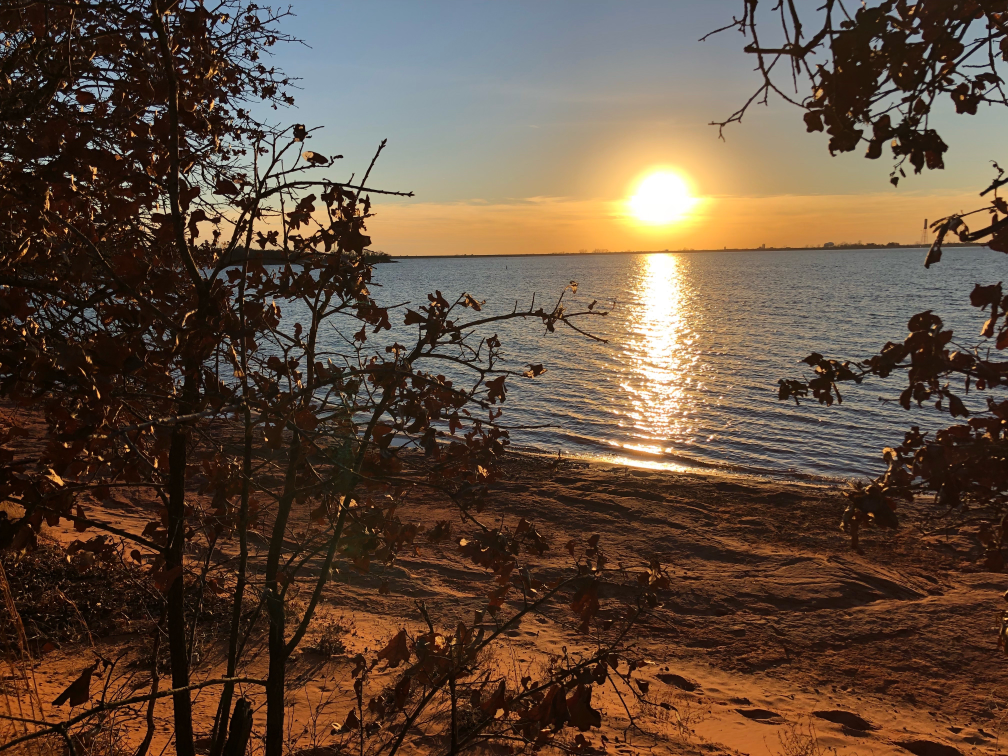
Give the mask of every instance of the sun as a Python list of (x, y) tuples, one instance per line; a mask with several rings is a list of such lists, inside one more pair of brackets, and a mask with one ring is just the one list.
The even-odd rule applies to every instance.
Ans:
[(658, 171), (650, 174), (643, 179), (638, 186), (636, 192), (629, 200), (629, 206), (632, 213), (642, 223), (653, 225), (666, 225), (680, 220), (685, 217), (697, 201), (692, 195), (685, 181), (675, 173), (667, 171)]

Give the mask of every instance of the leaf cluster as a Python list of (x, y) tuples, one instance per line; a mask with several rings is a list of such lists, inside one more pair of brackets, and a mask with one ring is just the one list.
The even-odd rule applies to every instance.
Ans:
[[(291, 79), (267, 63), (271, 46), (289, 39), (280, 28), (286, 13), (243, 1), (23, 2), (0, 9), (0, 67), (0, 335), (0, 494), (22, 513), (0, 521), (0, 547), (19, 554), (33, 549), (43, 524), (71, 523), (83, 536), (72, 548), (89, 560), (120, 558), (156, 586), (171, 675), (170, 693), (160, 692), (97, 704), (56, 725), (39, 721), (34, 736), (63, 732), (120, 705), (172, 699), (176, 750), (185, 756), (196, 753), (191, 693), (206, 686), (220, 689), (209, 753), (220, 756), (230, 732), (251, 726), (248, 700), (233, 697), (242, 680), (263, 686), (266, 755), (283, 752), (287, 665), (338, 575), (388, 570), (401, 553), (417, 553), (417, 539), (457, 541), (460, 555), (494, 575), (486, 599), (494, 630), (471, 626), (399, 641), (380, 658), (393, 667), (412, 658), (414, 719), (431, 704), (416, 692), (465, 685), (477, 711), (491, 711), (490, 699), (481, 655), (509, 624), (569, 587), (576, 626), (587, 633), (602, 608), (596, 585), (605, 562), (596, 538), (570, 548), (572, 583), (543, 584), (523, 560), (550, 547), (531, 522), (495, 527), (479, 521), (510, 435), (499, 419), (509, 389), (496, 323), (514, 319), (597, 338), (577, 323), (607, 313), (570, 305), (578, 283), (566, 284), (554, 303), (489, 315), (476, 295), (433, 292), (421, 304), (383, 302), (376, 296), (367, 224), (375, 213), (372, 196), (409, 193), (372, 188), (368, 179), (387, 142), (382, 141), (361, 178), (335, 176), (340, 158), (307, 148), (315, 132), (304, 124), (274, 125), (257, 115), (290, 103)], [(535, 742), (534, 728), (597, 725), (584, 661), (520, 691), (505, 688), (503, 700)], [(195, 684), (198, 610), (212, 596), (230, 605), (225, 674)], [(419, 523), (405, 515), (412, 489), (419, 482), (458, 506), (459, 534), (448, 520)], [(122, 497), (135, 502), (151, 515), (141, 533), (124, 527), (95, 503)], [(251, 639), (266, 635), (267, 679), (248, 677)], [(42, 446), (27, 446), (30, 425), (46, 427)], [(497, 724), (495, 708), (466, 738)], [(533, 380), (547, 371), (537, 363), (521, 374)], [(650, 580), (635, 592), (657, 602)], [(609, 653), (621, 640), (617, 632), (597, 653)], [(391, 592), (385, 577), (376, 592)]]
[[(908, 162), (916, 173), (943, 168), (947, 146), (931, 121), (937, 107), (950, 101), (956, 114), (975, 115), (981, 106), (1008, 106), (1002, 76), (1008, 57), (1008, 4), (1000, 0), (971, 0), (959, 3), (882, 0), (853, 6), (840, 0), (828, 0), (815, 11), (801, 10), (793, 0), (779, 0), (768, 7), (744, 0), (741, 14), (716, 33), (734, 29), (750, 39), (744, 50), (755, 57), (762, 82), (749, 100), (718, 127), (741, 121), (750, 106), (775, 94), (802, 110), (807, 131), (825, 133), (831, 154), (853, 151), (864, 143), (868, 159), (878, 159), (888, 143), (894, 160), (890, 181), (897, 186)], [(1001, 354), (1008, 346), (1008, 302), (999, 283), (975, 286), (969, 302), (987, 316), (977, 339), (956, 339), (937, 314), (927, 310), (910, 318), (905, 339), (887, 342), (876, 355), (860, 362), (838, 361), (815, 352), (803, 361), (814, 370), (809, 378), (779, 380), (780, 400), (812, 398), (828, 406), (842, 401), (839, 385), (902, 374), (907, 378), (897, 402), (905, 409), (927, 405), (959, 422), (931, 435), (913, 425), (901, 444), (883, 450), (887, 471), (870, 483), (857, 485), (842, 521), (856, 548), (859, 524), (871, 521), (891, 528), (898, 524), (897, 505), (929, 491), (946, 513), (972, 506), (989, 509), (997, 520), (1008, 496), (1008, 400), (1003, 398), (1008, 366)], [(952, 214), (930, 224), (935, 238), (924, 262), (927, 268), (941, 261), (944, 241), (954, 233), (962, 243), (984, 242), (993, 250), (1008, 253), (1008, 205), (998, 192), (1008, 181), (996, 162), (994, 180), (980, 193), (990, 204), (970, 212)], [(972, 392), (980, 402), (967, 402)]]
[(756, 0), (743, 0), (741, 14), (715, 33), (734, 29), (750, 39), (744, 50), (755, 57), (762, 82), (746, 103), (726, 120), (713, 123), (722, 129), (730, 123), (740, 122), (750, 106), (774, 94), (803, 109), (807, 132), (826, 132), (830, 154), (850, 152), (865, 144), (867, 159), (878, 159), (888, 144), (895, 163), (890, 179), (895, 186), (904, 175), (907, 161), (916, 173), (943, 168), (947, 146), (930, 119), (938, 104), (951, 102), (956, 113), (975, 115), (981, 105), (1007, 105), (1002, 73), (1008, 57), (1008, 5), (1002, 0), (971, 0), (959, 3), (888, 0), (857, 4), (828, 0), (814, 12), (799, 9), (794, 0), (780, 0), (763, 9)]

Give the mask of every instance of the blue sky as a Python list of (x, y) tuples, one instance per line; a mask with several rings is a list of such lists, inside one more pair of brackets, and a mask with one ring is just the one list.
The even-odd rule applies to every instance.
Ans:
[[(902, 242), (921, 225), (917, 215), (940, 212), (954, 198), (962, 204), (989, 177), (997, 126), (990, 113), (973, 118), (943, 114), (937, 121), (950, 145), (946, 171), (915, 177), (896, 190), (889, 188), (887, 158), (869, 162), (858, 153), (830, 158), (823, 135), (806, 134), (799, 113), (780, 101), (753, 109), (742, 124), (729, 127), (723, 143), (708, 122), (727, 117), (758, 84), (740, 34), (729, 31), (701, 44), (699, 36), (727, 22), (742, 7), (739, 1), (685, 2), (330, 2), (300, 0), (283, 26), (306, 44), (278, 48), (275, 63), (301, 80), (295, 108), (276, 117), (326, 127), (312, 142), (311, 149), (344, 154), (347, 171), (364, 169), (379, 139), (389, 138), (389, 147), (372, 177), (374, 186), (417, 191), (416, 201), (381, 204), (371, 231), (383, 231), (399, 253), (439, 251), (424, 240), (455, 218), (463, 228), (441, 234), (446, 251), (504, 251), (508, 243), (525, 246), (542, 233), (500, 238), (503, 229), (529, 224), (550, 231), (539, 252), (601, 247), (620, 248), (779, 244), (822, 243), (820, 237), (890, 232)], [(710, 199), (694, 223), (643, 234), (623, 224), (603, 223), (646, 170), (667, 166), (687, 175), (696, 194)], [(795, 222), (760, 225), (759, 217), (782, 206), (802, 211)], [(735, 207), (747, 218), (733, 225), (720, 221)], [(487, 216), (482, 225), (477, 210), (484, 204), (494, 209)], [(886, 202), (892, 206), (891, 221), (879, 215)]]

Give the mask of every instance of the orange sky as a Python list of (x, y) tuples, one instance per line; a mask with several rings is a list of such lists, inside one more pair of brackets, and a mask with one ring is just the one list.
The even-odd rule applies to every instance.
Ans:
[[(579, 0), (495, 3), (411, 3), (388, 0), (351, 4), (298, 0), (288, 28), (306, 43), (277, 49), (275, 64), (300, 79), (295, 108), (268, 117), (323, 126), (306, 148), (344, 156), (340, 175), (361, 177), (382, 137), (390, 140), (368, 183), (378, 188), (415, 191), (411, 201), (373, 196), (377, 216), (368, 224), (374, 247), (394, 255), (550, 253), (600, 249), (625, 250), (821, 245), (825, 242), (917, 242), (923, 221), (981, 206), (977, 192), (991, 182), (991, 159), (1002, 160), (1003, 124), (990, 108), (975, 116), (955, 116), (951, 100), (930, 119), (949, 145), (945, 170), (907, 176), (896, 189), (889, 185), (890, 157), (867, 161), (860, 152), (830, 157), (824, 134), (807, 134), (799, 111), (779, 100), (755, 107), (720, 137), (710, 121), (724, 119), (749, 97), (758, 82), (737, 32), (698, 42), (705, 33), (730, 21), (734, 2), (689, 3), (654, 0), (614, 3)], [(685, 176), (700, 201), (688, 219), (662, 228), (627, 221), (625, 203), (642, 176), (661, 167)]]
[(977, 195), (963, 193), (926, 195), (888, 192), (878, 194), (750, 197), (703, 197), (686, 220), (666, 226), (649, 227), (628, 216), (624, 202), (543, 197), (500, 203), (472, 202), (439, 203), (423, 202), (377, 204), (377, 215), (368, 226), (377, 247), (398, 255), (550, 253), (602, 249), (614, 251), (633, 250), (751, 248), (765, 243), (769, 246), (820, 246), (826, 242), (890, 242), (911, 243), (919, 239), (924, 218), (934, 218), (977, 205)]

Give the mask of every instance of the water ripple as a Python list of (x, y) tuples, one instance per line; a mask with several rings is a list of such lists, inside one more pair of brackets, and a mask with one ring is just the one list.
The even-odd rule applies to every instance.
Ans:
[(529, 362), (543, 362), (550, 372), (535, 381), (512, 381), (504, 416), (508, 425), (552, 424), (552, 428), (512, 432), (515, 444), (671, 469), (698, 467), (815, 478), (860, 476), (881, 471), (880, 449), (900, 439), (904, 428), (917, 423), (925, 430), (940, 427), (937, 412), (910, 410), (877, 401), (898, 391), (898, 379), (846, 389), (842, 407), (784, 404), (776, 399), (777, 379), (801, 374), (797, 361), (816, 350), (840, 358), (865, 359), (888, 340), (902, 338), (910, 315), (931, 308), (953, 327), (974, 335), (983, 319), (967, 302), (975, 282), (994, 282), (1003, 278), (1003, 256), (984, 249), (961, 249), (947, 253), (940, 266), (925, 271), (920, 250), (817, 251), (412, 259), (377, 268), (378, 299), (423, 301), (434, 288), (454, 297), (464, 291), (487, 301), (487, 313), (510, 311), (515, 302), (550, 300), (572, 278), (580, 283), (573, 305), (617, 302), (610, 315), (590, 322), (610, 344), (590, 343), (572, 333), (543, 334), (541, 326), (503, 321), (499, 330), (507, 364), (516, 369)]

